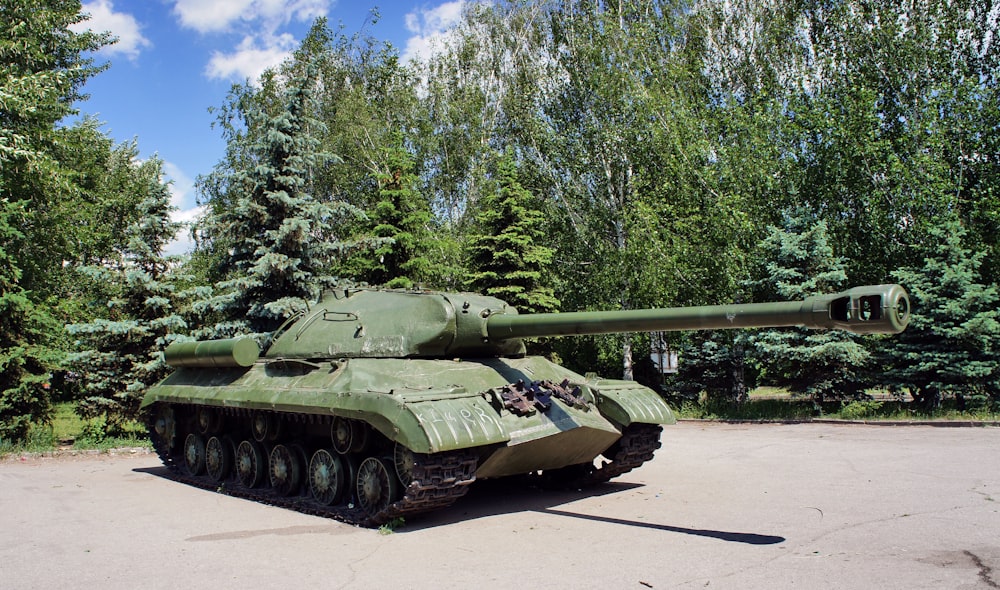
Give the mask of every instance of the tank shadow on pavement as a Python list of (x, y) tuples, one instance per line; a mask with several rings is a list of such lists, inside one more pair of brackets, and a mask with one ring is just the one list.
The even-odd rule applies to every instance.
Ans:
[[(618, 482), (605, 483), (583, 490), (547, 489), (538, 485), (529, 477), (514, 477), (501, 479), (477, 481), (466, 495), (449, 508), (407, 518), (405, 525), (394, 532), (404, 534), (457, 523), (507, 514), (535, 512), (558, 516), (716, 539), (723, 541), (752, 545), (768, 545), (779, 544), (785, 541), (785, 537), (752, 533), (687, 528), (653, 522), (632, 520), (587, 514), (555, 508), (584, 499), (616, 494), (643, 487), (641, 484)], [(135, 468), (133, 472), (151, 475), (184, 485), (176, 480), (169, 469), (163, 466)], [(287, 508), (274, 507), (283, 511)]]
[(770, 545), (784, 543), (786, 539), (780, 536), (697, 529), (694, 529), (640, 521), (636, 521), (592, 515), (582, 514), (559, 510), (545, 509), (544, 513), (607, 523), (627, 525), (703, 537), (713, 538), (725, 541), (753, 545)]
[(643, 487), (641, 484), (618, 482), (605, 483), (583, 490), (556, 490), (539, 487), (528, 478), (514, 478), (477, 481), (466, 495), (448, 509), (408, 519), (405, 527), (398, 529), (397, 533), (410, 533), (429, 528), (505, 514), (536, 512), (552, 515), (717, 539), (750, 545), (768, 545), (779, 544), (785, 541), (784, 537), (771, 535), (686, 528), (666, 524), (593, 515), (556, 508), (576, 501), (620, 493)]

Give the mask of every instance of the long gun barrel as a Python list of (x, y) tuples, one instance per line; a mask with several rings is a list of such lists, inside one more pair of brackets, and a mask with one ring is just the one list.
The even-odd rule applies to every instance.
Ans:
[(797, 326), (820, 329), (840, 329), (859, 334), (901, 332), (909, 322), (910, 305), (907, 293), (901, 285), (888, 284), (856, 287), (842, 293), (812, 296), (803, 301), (615, 311), (555, 313), (525, 315), (503, 314), (490, 315), (485, 326), (486, 336), (489, 340), (626, 332), (673, 331), (707, 329), (792, 327)]

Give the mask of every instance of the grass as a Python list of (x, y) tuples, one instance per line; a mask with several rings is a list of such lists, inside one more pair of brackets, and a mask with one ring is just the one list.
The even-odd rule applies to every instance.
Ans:
[(380, 526), (378, 529), (378, 533), (381, 535), (387, 535), (392, 534), (398, 529), (405, 525), (405, 519), (402, 517), (396, 517), (389, 522)]
[(870, 392), (874, 399), (817, 403), (809, 399), (796, 397), (781, 388), (763, 387), (752, 391), (748, 401), (742, 405), (712, 402), (703, 398), (697, 402), (684, 402), (678, 412), (678, 417), (700, 419), (735, 420), (810, 420), (819, 418), (828, 419), (882, 421), (965, 421), (1000, 422), (1000, 413), (989, 411), (985, 409), (961, 411), (955, 408), (952, 400), (946, 400), (941, 409), (930, 414), (918, 410), (908, 402), (892, 398), (880, 392)]
[(25, 440), (17, 444), (11, 444), (6, 441), (0, 441), (0, 456), (18, 453), (35, 453), (50, 452), (57, 449), (90, 450), (106, 451), (114, 448), (137, 447), (150, 447), (145, 426), (137, 422), (128, 423), (116, 431), (109, 433), (103, 419), (85, 419), (76, 414), (73, 402), (62, 402), (55, 405), (51, 424), (38, 426), (32, 429)]

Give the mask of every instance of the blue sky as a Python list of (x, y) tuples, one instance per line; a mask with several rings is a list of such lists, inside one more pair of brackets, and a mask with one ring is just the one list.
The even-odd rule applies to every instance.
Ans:
[[(97, 61), (110, 63), (110, 68), (89, 81), (84, 90), (91, 98), (76, 105), (82, 115), (94, 116), (117, 143), (136, 139), (142, 158), (158, 155), (164, 162), (178, 211), (177, 218), (188, 223), (198, 214), (193, 183), (196, 176), (209, 172), (224, 154), (224, 144), (208, 108), (221, 106), (232, 83), (256, 78), (264, 68), (278, 64), (296, 47), (316, 17), (327, 16), (332, 28), (342, 22), (348, 35), (364, 28), (373, 37), (391, 42), (406, 59), (418, 59), (427, 54), (431, 45), (459, 18), (465, 0), (384, 0), (380, 2), (365, 0), (83, 0), (83, 12), (92, 16), (78, 28), (112, 32), (120, 40), (97, 55)], [(178, 253), (190, 248), (184, 239), (170, 247), (170, 253)], [(382, 15), (376, 23), (370, 22), (373, 7)]]

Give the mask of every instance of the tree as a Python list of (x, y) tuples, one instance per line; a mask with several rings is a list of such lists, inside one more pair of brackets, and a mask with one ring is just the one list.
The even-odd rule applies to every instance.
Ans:
[[(324, 125), (314, 117), (317, 109), (314, 99), (317, 71), (307, 45), (296, 57), (305, 66), (282, 88), (273, 73), (266, 75), (259, 92), (249, 85), (234, 90), (227, 114), (236, 113), (246, 122), (242, 133), (231, 134), (227, 160), (219, 164), (202, 186), (209, 187), (209, 213), (200, 226), (202, 248), (214, 252), (214, 275), (222, 278), (215, 283), (213, 295), (194, 304), (197, 311), (216, 323), (204, 332), (216, 338), (248, 333), (264, 340), (283, 320), (306, 307), (308, 301), (317, 299), (322, 289), (335, 283), (328, 273), (343, 244), (334, 238), (340, 219), (358, 212), (346, 203), (321, 200), (312, 194), (314, 172), (339, 158), (318, 150), (318, 136)], [(277, 112), (268, 112), (268, 96), (284, 95)]]
[(427, 249), (431, 216), (429, 203), (416, 189), (418, 178), (414, 172), (414, 162), (402, 145), (402, 137), (397, 135), (397, 144), (384, 149), (382, 169), (376, 176), (380, 199), (368, 215), (371, 236), (381, 241), (373, 250), (361, 250), (345, 261), (344, 268), (352, 278), (375, 285), (383, 285), (389, 288), (409, 288), (429, 278), (429, 261), (424, 253)]
[(0, 442), (21, 441), (28, 433), (32, 424), (49, 422), (51, 415), (51, 400), (49, 395), (51, 372), (58, 362), (60, 354), (49, 347), (55, 331), (54, 322), (45, 311), (37, 307), (18, 284), (20, 273), (10, 252), (10, 243), (23, 235), (12, 220), (24, 215), (19, 207), (0, 197)]
[[(998, 139), (993, 131), (1000, 122), (997, 77), (998, 53), (992, 41), (998, 32), (995, 7), (973, 0), (903, 3), (881, 0), (802, 4), (801, 39), (811, 62), (810, 86), (788, 103), (788, 114), (800, 147), (793, 152), (803, 174), (797, 194), (825, 218), (839, 252), (851, 260), (850, 277), (860, 282), (882, 282), (901, 262), (913, 264), (910, 236), (956, 211), (970, 233), (969, 239), (996, 253), (996, 233), (1000, 227), (996, 193)], [(984, 260), (984, 267), (995, 273), (997, 255)]]
[(125, 229), (127, 243), (119, 258), (96, 265), (83, 266), (79, 270), (83, 275), (103, 285), (109, 294), (105, 308), (94, 313), (99, 317), (90, 322), (70, 324), (66, 327), (70, 334), (78, 338), (78, 347), (85, 349), (69, 357), (67, 365), (80, 374), (84, 392), (77, 406), (78, 413), (87, 418), (104, 417), (107, 430), (112, 431), (138, 416), (139, 407), (146, 388), (165, 376), (169, 369), (163, 361), (163, 348), (187, 327), (177, 310), (171, 261), (163, 257), (163, 249), (175, 236), (181, 224), (170, 220), (171, 207), (168, 186), (161, 182), (162, 161), (154, 159), (135, 165), (136, 175), (146, 179), (146, 192), (138, 208), (138, 220)]
[(495, 190), (483, 194), (477, 204), (476, 232), (469, 237), (466, 248), (470, 273), (467, 284), (470, 289), (503, 299), (523, 313), (542, 313), (558, 310), (559, 303), (551, 286), (550, 271), (554, 251), (541, 243), (545, 235), (545, 218), (536, 207), (533, 195), (520, 184), (512, 153), (508, 151), (497, 159), (495, 177)]
[(972, 251), (963, 244), (968, 234), (962, 225), (953, 217), (930, 229), (924, 240), (913, 246), (924, 260), (922, 265), (907, 266), (893, 273), (893, 277), (909, 290), (913, 311), (909, 326), (884, 349), (890, 371), (885, 372), (888, 384), (897, 391), (908, 390), (916, 404), (924, 411), (931, 411), (939, 407), (944, 396), (955, 396), (961, 406), (967, 400), (978, 406), (1000, 406), (1000, 292), (995, 284), (980, 283), (979, 272), (985, 253)]
[[(47, 422), (51, 412), (51, 375), (61, 356), (61, 324), (52, 318), (52, 306), (43, 302), (49, 294), (59, 299), (64, 260), (75, 260), (80, 249), (73, 239), (80, 218), (74, 217), (81, 192), (75, 178), (75, 157), (64, 158), (66, 149), (78, 127), (60, 127), (61, 120), (75, 113), (73, 103), (84, 98), (80, 91), (86, 80), (103, 69), (83, 54), (98, 49), (111, 41), (109, 34), (75, 33), (72, 26), (83, 21), (79, 0), (11, 0), (0, 3), (0, 438), (16, 441), (27, 435), (31, 424)], [(87, 153), (100, 152), (103, 146), (88, 146)]]
[[(465, 241), (474, 228), (479, 198), (490, 190), (490, 160), (508, 146), (528, 146), (521, 123), (532, 123), (540, 94), (550, 79), (543, 73), (551, 62), (543, 58), (547, 51), (540, 26), (552, 6), (549, 2), (530, 3), (466, 3), (461, 21), (454, 26), (426, 62), (411, 62), (407, 68), (413, 78), (426, 80), (420, 87), (427, 89), (417, 105), (406, 142), (411, 145), (421, 180), (421, 192), (430, 202), (434, 215), (428, 253), (433, 285), (454, 291), (465, 288)], [(522, 168), (523, 182), (536, 171)]]
[(680, 350), (678, 372), (667, 379), (666, 391), (679, 397), (683, 400), (697, 401), (702, 393), (706, 394), (709, 402), (727, 405), (740, 405), (747, 401), (749, 391), (757, 385), (758, 371), (748, 354), (750, 336), (747, 331), (718, 330), (714, 331), (701, 331), (691, 336)]
[[(794, 393), (808, 395), (817, 402), (843, 397), (854, 397), (863, 394), (866, 385), (864, 369), (870, 358), (870, 353), (855, 335), (840, 330), (818, 331), (793, 328), (763, 330), (757, 333), (752, 341), (767, 382), (787, 388)], [(760, 248), (764, 262), (760, 280), (756, 284), (758, 294), (766, 300), (801, 300), (808, 296), (835, 292), (844, 289), (847, 278), (843, 259), (835, 256), (827, 231), (827, 224), (805, 209), (798, 209), (788, 215), (782, 227), (772, 227)]]
[[(72, 103), (85, 98), (80, 91), (87, 79), (101, 71), (85, 53), (97, 50), (111, 41), (109, 34), (75, 33), (72, 26), (83, 21), (80, 2), (71, 0), (10, 0), (0, 4), (0, 138), (0, 196), (11, 203), (19, 203), (21, 235), (11, 237), (11, 255), (16, 256), (21, 273), (18, 283), (29, 292), (50, 288), (48, 275), (61, 269), (64, 260), (76, 260), (75, 230), (80, 226), (78, 215), (81, 189), (75, 178), (77, 151), (66, 149), (76, 135), (76, 127), (61, 127), (59, 123), (76, 112)], [(87, 148), (86, 153), (106, 151), (102, 145)]]

